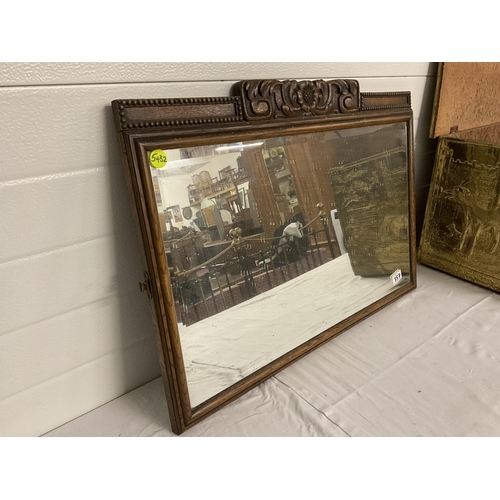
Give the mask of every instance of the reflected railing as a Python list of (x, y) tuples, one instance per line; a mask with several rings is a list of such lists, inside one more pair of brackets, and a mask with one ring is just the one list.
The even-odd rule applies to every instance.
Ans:
[[(188, 326), (279, 286), (339, 256), (335, 252), (327, 216), (323, 209), (323, 203), (318, 203), (319, 214), (306, 225), (301, 220), (301, 216), (293, 217), (282, 225), (283, 229), (280, 234), (271, 238), (265, 238), (261, 236), (242, 236), (242, 229), (238, 227), (232, 229), (227, 233), (231, 239), (227, 247), (213, 257), (202, 263), (184, 270), (175, 269), (170, 275), (178, 321)], [(177, 243), (189, 238), (193, 239), (194, 244), (195, 232), (191, 231), (181, 238), (171, 241), (174, 253)], [(268, 248), (250, 253), (252, 241), (267, 244)], [(312, 227), (317, 220), (321, 223), (319, 229)]]

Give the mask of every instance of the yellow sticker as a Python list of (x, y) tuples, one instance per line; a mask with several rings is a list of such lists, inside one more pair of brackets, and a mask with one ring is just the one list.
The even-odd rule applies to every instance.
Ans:
[(162, 150), (158, 149), (153, 151), (150, 154), (150, 162), (153, 167), (158, 169), (162, 168), (166, 165), (167, 161), (167, 157), (166, 153)]

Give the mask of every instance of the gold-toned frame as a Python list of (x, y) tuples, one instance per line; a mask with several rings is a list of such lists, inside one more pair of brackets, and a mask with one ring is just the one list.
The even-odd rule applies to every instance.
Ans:
[[(112, 104), (125, 171), (134, 204), (143, 245), (148, 280), (142, 287), (151, 291), (161, 364), (170, 418), (173, 432), (180, 434), (281, 370), (373, 313), (412, 290), (416, 285), (416, 242), (414, 185), (413, 129), (410, 92), (376, 93), (360, 93), (358, 82), (353, 80), (303, 81), (252, 80), (240, 82), (233, 87), (233, 96), (214, 98), (118, 100)], [(191, 406), (168, 269), (158, 215), (154, 188), (149, 169), (148, 152), (157, 149), (168, 149), (327, 131), (404, 122), (407, 126), (408, 164), (408, 193), (410, 278), (408, 282), (368, 307), (356, 313), (248, 376), (195, 408)]]

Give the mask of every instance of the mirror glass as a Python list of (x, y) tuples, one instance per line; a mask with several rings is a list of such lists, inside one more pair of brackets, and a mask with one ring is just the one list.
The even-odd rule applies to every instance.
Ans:
[(379, 300), (409, 280), (410, 266), (408, 216), (408, 138), (407, 123), (397, 123), (326, 131), (231, 143), (150, 151), (150, 167), (173, 293), (191, 405), (195, 407), (300, 345)]

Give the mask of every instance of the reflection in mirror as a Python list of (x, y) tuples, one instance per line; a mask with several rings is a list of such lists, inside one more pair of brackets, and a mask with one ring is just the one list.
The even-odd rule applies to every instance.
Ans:
[(151, 167), (151, 171), (174, 299), (191, 405), (195, 407), (305, 342), (372, 304), (409, 280), (410, 267), (408, 217), (408, 136), (406, 122), (231, 143), (166, 150), (167, 164), (161, 168)]

